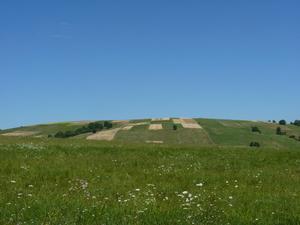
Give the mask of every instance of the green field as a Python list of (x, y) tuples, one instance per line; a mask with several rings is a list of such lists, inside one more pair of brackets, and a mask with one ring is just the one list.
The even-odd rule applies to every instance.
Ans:
[[(196, 119), (204, 129), (186, 129), (180, 126), (174, 131), (172, 121), (164, 121), (162, 130), (148, 130), (148, 125), (139, 125), (127, 131), (120, 130), (113, 141), (85, 141), (86, 134), (68, 138), (47, 138), (47, 135), (62, 130), (75, 129), (81, 125), (70, 123), (50, 124), (18, 128), (0, 131), (4, 133), (23, 130), (36, 132), (43, 137), (8, 137), (0, 135), (0, 224), (7, 225), (25, 224), (48, 225), (88, 224), (93, 225), (158, 224), (162, 225), (213, 224), (250, 225), (254, 224), (269, 225), (300, 225), (300, 142), (287, 136), (292, 135), (300, 135), (300, 128), (292, 125), (282, 126), (287, 135), (275, 135), (277, 124), (247, 121)], [(249, 141), (257, 141), (261, 143), (261, 148), (249, 148)], [(164, 144), (146, 144), (144, 140), (164, 140)], [(250, 131), (253, 125), (259, 127), (261, 134)], [(114, 128), (122, 126), (115, 123)]]
[[(114, 138), (114, 141), (127, 144), (133, 144), (137, 143), (141, 144), (153, 141), (160, 141), (167, 145), (196, 146), (223, 146), (246, 147), (252, 142), (258, 142), (263, 147), (280, 149), (281, 148), (300, 148), (300, 126), (288, 125), (283, 126), (277, 124), (259, 121), (224, 120), (216, 119), (198, 119), (195, 119), (203, 129), (188, 129), (184, 128), (179, 124), (177, 124), (177, 130), (173, 130), (173, 126), (174, 124), (172, 120), (166, 121), (151, 121), (151, 119), (146, 119), (132, 120), (126, 123), (131, 124), (145, 123), (146, 124), (136, 125), (130, 130), (122, 130), (118, 131)], [(0, 135), (11, 132), (22, 131), (35, 132), (30, 136), (39, 137), (46, 137), (49, 135), (53, 135), (59, 131), (73, 131), (83, 126), (85, 126), (89, 123), (64, 122), (66, 123), (59, 123), (45, 124), (33, 126), (29, 126), (14, 128), (0, 131)], [(159, 123), (163, 125), (163, 130), (148, 130), (150, 124), (158, 124)], [(288, 133), (285, 135), (276, 135), (276, 128), (281, 126), (281, 129)], [(87, 133), (70, 138), (72, 139), (84, 139), (92, 133)], [(261, 134), (250, 131), (252, 126), (259, 127)], [(113, 129), (127, 125), (120, 123), (113, 123)], [(294, 135), (297, 140), (288, 137)]]

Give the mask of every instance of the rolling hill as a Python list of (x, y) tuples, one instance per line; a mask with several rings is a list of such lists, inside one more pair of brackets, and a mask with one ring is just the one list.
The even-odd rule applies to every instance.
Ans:
[[(273, 148), (294, 147), (300, 147), (300, 127), (293, 125), (281, 125), (274, 123), (258, 121), (210, 119), (197, 118), (191, 119), (169, 118), (158, 118), (156, 119), (124, 120), (115, 120), (109, 121), (113, 126), (109, 129), (104, 129), (99, 131), (87, 132), (69, 137), (71, 139), (78, 139), (103, 140), (124, 143), (142, 143), (155, 144), (178, 145), (215, 146), (225, 146), (246, 147), (252, 142), (258, 142), (260, 146)], [(90, 123), (96, 121), (78, 121), (76, 122), (70, 122), (43, 124), (31, 126), (27, 126), (14, 128), (0, 131), (0, 136), (27, 136), (39, 138), (53, 138), (57, 132), (75, 131), (83, 127), (87, 127)], [(279, 126), (284, 135), (280, 135), (276, 134), (276, 130)], [(252, 127), (258, 128), (258, 132), (253, 132)], [(104, 121), (97, 121), (97, 123), (104, 123)]]

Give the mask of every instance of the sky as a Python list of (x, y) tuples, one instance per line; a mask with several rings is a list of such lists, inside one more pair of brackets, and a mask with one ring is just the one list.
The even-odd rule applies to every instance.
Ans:
[(0, 129), (25, 125), (51, 122), (96, 119), (122, 119), (164, 117), (192, 117), (259, 120), (280, 119), (292, 120), (300, 119), (300, 25), (300, 0), (230, 0), (192, 1), (162, 0), (140, 1), (92, 0), (86, 1), (48, 0), (0, 0)]

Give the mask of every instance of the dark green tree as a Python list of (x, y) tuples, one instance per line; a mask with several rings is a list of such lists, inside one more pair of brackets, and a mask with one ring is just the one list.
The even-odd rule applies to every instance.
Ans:
[(295, 120), (293, 124), (297, 126), (300, 126), (300, 120)]
[(260, 144), (257, 142), (251, 142), (249, 146), (252, 147), (260, 147)]
[(108, 129), (112, 128), (113, 124), (111, 122), (107, 121), (104, 122), (104, 127)]
[(173, 125), (173, 130), (177, 130), (177, 128), (178, 128), (176, 124)]
[(261, 133), (260, 129), (257, 127), (255, 126), (251, 128), (252, 132), (254, 132)]
[(280, 120), (279, 123), (281, 125), (286, 125), (286, 121), (284, 120)]
[(61, 131), (57, 132), (54, 136), (56, 138), (64, 138), (65, 136), (63, 132)]

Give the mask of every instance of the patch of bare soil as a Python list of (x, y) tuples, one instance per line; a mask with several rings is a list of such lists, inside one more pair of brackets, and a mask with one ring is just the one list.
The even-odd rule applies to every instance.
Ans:
[(162, 124), (150, 124), (149, 129), (150, 130), (159, 130), (163, 129)]
[(130, 125), (123, 127), (122, 130), (130, 130), (135, 126), (131, 125)]
[(113, 140), (116, 134), (121, 128), (114, 128), (116, 129), (112, 129), (98, 132), (87, 137), (87, 140), (105, 140), (109, 141)]
[(189, 118), (183, 118), (179, 119), (173, 119), (173, 122), (177, 124), (180, 124), (184, 127), (182, 128), (195, 129), (202, 129), (202, 128), (198, 123), (198, 122), (193, 119)]
[(113, 120), (112, 123), (125, 124), (129, 123), (129, 121), (127, 120)]
[(171, 119), (169, 117), (165, 117), (163, 118), (153, 118), (150, 120), (155, 121), (168, 121)]
[(19, 136), (23, 136), (23, 137), (27, 136), (31, 136), (36, 134), (39, 132), (25, 131), (15, 131), (13, 132), (1, 134), (4, 136), (16, 136), (14, 137)]

